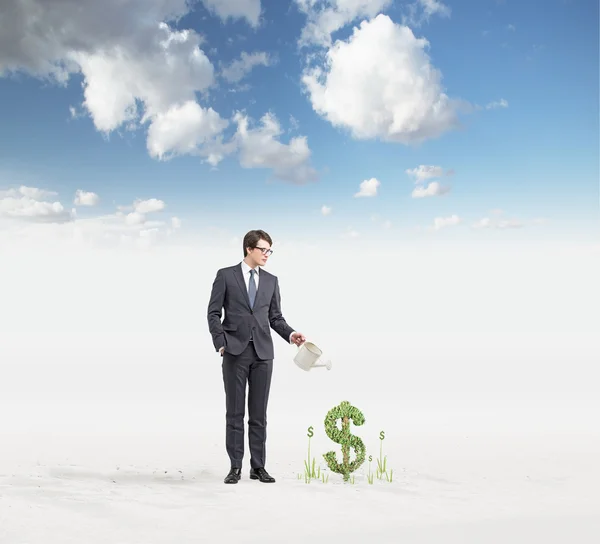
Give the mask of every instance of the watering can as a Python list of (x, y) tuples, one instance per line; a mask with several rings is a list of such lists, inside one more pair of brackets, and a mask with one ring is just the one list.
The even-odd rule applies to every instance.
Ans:
[(321, 349), (311, 342), (305, 341), (299, 348), (294, 358), (294, 361), (297, 366), (306, 371), (310, 371), (311, 368), (320, 367), (325, 367), (329, 370), (331, 370), (332, 365), (330, 360), (323, 363), (317, 363), (322, 354)]

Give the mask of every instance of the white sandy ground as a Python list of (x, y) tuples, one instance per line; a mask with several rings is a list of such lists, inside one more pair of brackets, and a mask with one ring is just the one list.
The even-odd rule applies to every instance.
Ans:
[[(275, 338), (275, 368), (270, 398), (267, 468), (278, 480), (270, 485), (248, 480), (248, 458), (240, 484), (229, 487), (222, 482), (228, 468), (224, 445), (224, 400), (220, 362), (208, 335), (205, 312), (215, 269), (239, 261), (239, 251), (213, 253), (209, 264), (204, 249), (148, 255), (73, 252), (56, 255), (47, 247), (30, 251), (2, 248), (0, 319), (0, 544), (352, 543), (581, 544), (600, 542), (600, 445), (599, 412), (599, 256), (548, 249), (469, 251), (403, 251), (364, 259), (361, 289), (352, 294), (354, 275), (344, 274), (357, 252), (312, 254), (315, 266), (298, 268), (295, 248), (279, 251), (271, 269), (281, 277), (284, 312), (289, 322), (322, 347), (335, 366), (305, 373), (291, 363), (296, 349)], [(393, 483), (365, 481), (366, 464), (357, 472), (355, 485), (341, 483), (341, 476), (332, 473), (328, 483), (298, 481), (307, 452), (307, 426), (315, 426), (312, 450), (317, 459), (336, 446), (326, 437), (322, 424), (328, 409), (346, 399), (365, 413), (366, 425), (353, 429), (375, 458), (379, 452), (379, 431), (385, 430), (384, 452), (394, 473)]]
[[(5, 435), (0, 475), (0, 542), (8, 544), (110, 543), (129, 544), (220, 542), (309, 542), (451, 543), (598, 543), (600, 536), (600, 471), (596, 470), (600, 451), (600, 436), (586, 435), (419, 434), (408, 433), (384, 440), (389, 467), (393, 469), (393, 482), (375, 480), (371, 486), (366, 479), (367, 463), (356, 473), (355, 484), (344, 484), (338, 474), (329, 473), (329, 482), (314, 481), (308, 484), (296, 478), (306, 456), (306, 440), (286, 430), (283, 420), (270, 437), (268, 468), (278, 481), (269, 485), (247, 479), (247, 465), (240, 483), (232, 487), (222, 483), (227, 467), (221, 444), (222, 433), (177, 435), (155, 433), (143, 436), (111, 435)], [(318, 429), (311, 446), (316, 457), (335, 446)], [(368, 441), (374, 459), (378, 454), (378, 440)]]
[[(597, 462), (600, 442), (589, 437), (554, 436), (530, 439), (506, 436), (402, 436), (385, 449), (396, 477), (392, 483), (377, 481), (369, 486), (361, 469), (354, 485), (343, 484), (337, 474), (330, 474), (329, 483), (298, 481), (296, 474), (302, 465), (301, 450), (293, 445), (297, 437), (274, 437), (271, 441), (269, 468), (279, 481), (270, 486), (244, 478), (234, 487), (221, 483), (226, 469), (221, 448), (215, 443), (199, 452), (203, 441), (156, 435), (128, 441), (118, 437), (94, 437), (97, 442), (86, 442), (89, 449), (79, 457), (68, 443), (78, 437), (54, 437), (55, 453), (45, 462), (21, 462), (0, 474), (0, 540), (4, 543), (76, 543), (307, 542), (353, 541), (372, 539), (378, 542), (557, 542), (597, 542), (600, 535)], [(15, 444), (25, 445), (25, 438), (7, 437), (9, 445), (3, 452), (13, 452)], [(119, 455), (120, 446), (129, 453)]]

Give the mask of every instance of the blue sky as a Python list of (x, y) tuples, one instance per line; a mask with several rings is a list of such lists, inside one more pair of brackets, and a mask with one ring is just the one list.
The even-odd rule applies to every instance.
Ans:
[[(212, 227), (240, 235), (250, 228), (264, 228), (287, 236), (300, 230), (311, 236), (389, 241), (424, 236), (446, 236), (464, 239), (598, 239), (598, 4), (590, 0), (551, 0), (544, 2), (504, 0), (391, 2), (384, 0), (300, 0), (296, 2), (205, 0), (186, 8), (183, 0), (132, 2), (126, 10), (116, 0), (107, 2), (102, 13), (62, 13), (60, 2), (45, 2), (38, 26), (17, 0), (10, 0), (0, 16), (0, 139), (0, 225), (52, 223), (51, 214), (39, 211), (59, 200), (64, 209), (56, 221), (72, 224), (83, 218), (124, 220), (132, 208), (115, 218), (116, 207), (153, 199), (160, 203), (128, 224), (139, 229), (169, 226), (172, 216), (181, 219), (181, 231), (203, 232)], [(237, 79), (230, 65), (245, 53), (264, 59)], [(239, 126), (234, 117), (237, 111), (246, 116), (250, 135), (223, 149), (214, 138), (228, 144)], [(330, 78), (311, 93), (304, 77), (315, 67), (331, 71)], [(138, 100), (138, 115), (132, 128), (125, 107), (115, 107), (123, 93)], [(447, 188), (443, 194), (414, 198), (413, 189), (433, 183)], [(260, 119), (267, 113), (280, 124), (281, 134), (261, 132)], [(438, 176), (417, 180), (406, 173), (421, 166), (437, 167)], [(98, 195), (93, 206), (72, 205), (77, 189)], [(159, 43), (176, 32), (188, 32), (165, 54)], [(190, 120), (210, 107), (223, 126), (211, 125), (207, 116), (190, 125)], [(357, 197), (362, 182), (380, 183), (369, 196)], [(20, 186), (55, 192), (46, 196), (19, 193)], [(50, 66), (71, 61), (56, 82)], [(439, 82), (422, 77), (425, 70), (439, 70)], [(322, 32), (325, 20), (338, 21), (331, 34)], [(179, 11), (179, 20), (169, 20), (165, 5)], [(84, 86), (99, 90), (87, 105)], [(165, 153), (162, 158), (150, 154), (150, 141)], [(289, 146), (292, 138), (304, 138), (295, 153)], [(440, 93), (461, 103), (440, 103)], [(203, 60), (190, 70), (199, 49)], [(158, 31), (161, 20), (169, 22), (169, 30)], [(416, 138), (408, 132), (409, 125), (424, 136)], [(75, 206), (77, 215), (66, 220), (65, 214)], [(221, 160), (206, 161), (216, 149)], [(332, 65), (323, 59), (332, 47)], [(196, 146), (196, 142), (208, 129), (209, 137)], [(248, 160), (266, 167), (249, 169)], [(146, 106), (149, 119), (141, 121)]]

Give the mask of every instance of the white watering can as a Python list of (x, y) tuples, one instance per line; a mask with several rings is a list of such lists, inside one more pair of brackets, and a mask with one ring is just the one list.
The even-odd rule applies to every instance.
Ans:
[(297, 366), (306, 371), (310, 371), (311, 368), (320, 367), (325, 367), (330, 371), (332, 366), (330, 359), (324, 363), (317, 363), (322, 354), (321, 349), (311, 342), (305, 341), (299, 348), (294, 358), (294, 361)]

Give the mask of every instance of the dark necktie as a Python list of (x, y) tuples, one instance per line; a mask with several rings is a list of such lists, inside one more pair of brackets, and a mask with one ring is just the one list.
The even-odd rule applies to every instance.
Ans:
[(254, 278), (255, 273), (256, 275), (256, 270), (252, 269), (250, 270), (249, 291), (248, 289), (251, 309), (254, 305), (254, 303), (257, 289), (256, 284)]

